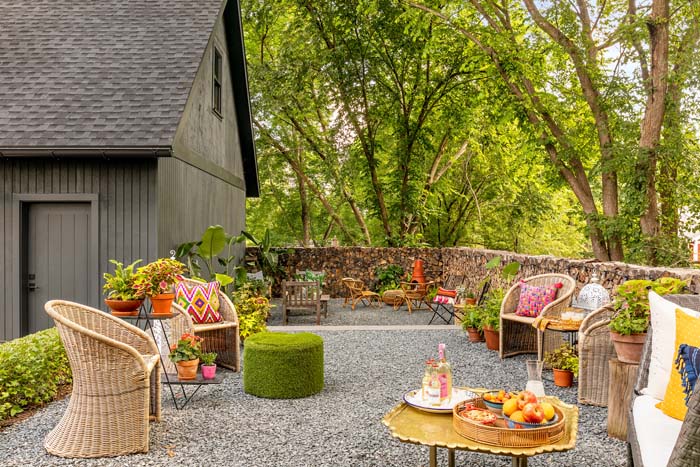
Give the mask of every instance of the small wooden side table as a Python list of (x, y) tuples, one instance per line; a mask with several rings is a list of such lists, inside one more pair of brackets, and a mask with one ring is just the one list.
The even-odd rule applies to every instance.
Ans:
[(628, 412), (635, 383), (639, 365), (622, 362), (616, 359), (609, 359), (608, 413), (607, 426), (608, 436), (616, 438), (624, 441), (627, 439), (628, 417)]

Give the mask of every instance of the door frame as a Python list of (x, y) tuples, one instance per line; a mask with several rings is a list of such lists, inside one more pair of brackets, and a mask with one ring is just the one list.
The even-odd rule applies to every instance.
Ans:
[(19, 319), (15, 321), (14, 334), (20, 336), (26, 331), (27, 321), (25, 297), (22, 288), (22, 278), (25, 272), (26, 261), (27, 207), (33, 203), (90, 203), (90, 235), (93, 240), (88, 247), (92, 259), (88, 273), (88, 295), (91, 305), (97, 306), (99, 295), (99, 194), (93, 193), (43, 193), (39, 194), (31, 193), (12, 193), (12, 210), (13, 228), (12, 249), (15, 253), (12, 259), (12, 286), (13, 292), (12, 311)]

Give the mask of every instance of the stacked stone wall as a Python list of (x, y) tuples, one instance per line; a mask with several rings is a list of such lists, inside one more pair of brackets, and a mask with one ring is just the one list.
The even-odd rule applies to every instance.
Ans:
[[(687, 279), (692, 293), (700, 293), (700, 270), (685, 268), (648, 267), (617, 262), (603, 262), (542, 256), (523, 255), (509, 252), (458, 247), (454, 248), (392, 248), (370, 247), (326, 247), (322, 248), (302, 248), (280, 249), (280, 265), (288, 277), (292, 277), (296, 270), (323, 270), (327, 276), (323, 290), (335, 297), (346, 296), (341, 280), (345, 276), (361, 279), (371, 288), (376, 284), (375, 268), (392, 264), (401, 265), (409, 279), (415, 259), (423, 260), (426, 280), (444, 281), (451, 275), (464, 276), (464, 283), (468, 289), (477, 292), (482, 281), (490, 275), (496, 285), (506, 285), (500, 275), (500, 267), (489, 271), (485, 267), (487, 262), (497, 256), (501, 256), (501, 266), (515, 261), (522, 265), (515, 279), (548, 273), (561, 273), (569, 275), (577, 281), (577, 291), (588, 282), (593, 272), (598, 274), (604, 287), (611, 293), (618, 284), (631, 279), (654, 279), (665, 276)], [(248, 248), (248, 256), (255, 256), (258, 252), (257, 248)], [(272, 293), (279, 293), (279, 280), (277, 280)]]

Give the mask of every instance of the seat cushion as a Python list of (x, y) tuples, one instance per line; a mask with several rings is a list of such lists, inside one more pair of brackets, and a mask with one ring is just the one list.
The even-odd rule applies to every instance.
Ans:
[(175, 290), (175, 302), (188, 312), (194, 323), (198, 324), (209, 323), (215, 323), (221, 321), (222, 317), (218, 310), (220, 305), (218, 296), (221, 285), (217, 282), (194, 284), (183, 282), (177, 283)]
[(535, 318), (531, 317), (517, 315), (514, 313), (508, 313), (502, 315), (502, 319), (507, 320), (521, 322), (519, 323), (532, 324), (535, 320)]
[(633, 404), (633, 421), (644, 467), (666, 467), (682, 427), (682, 422), (666, 415), (656, 407), (659, 400), (647, 395), (642, 395), (635, 398)]
[(670, 379), (676, 352), (675, 341), (676, 326), (675, 309), (680, 309), (690, 316), (696, 317), (700, 316), (698, 312), (675, 304), (659, 295), (653, 291), (649, 291), (649, 301), (651, 317), (652, 334), (651, 349), (647, 387), (643, 389), (642, 393), (660, 400), (664, 398), (666, 388)]
[(528, 317), (537, 317), (545, 306), (554, 301), (559, 290), (564, 285), (560, 282), (549, 286), (541, 286), (529, 285), (524, 281), (520, 281), (520, 295), (518, 305), (515, 312), (516, 315)]

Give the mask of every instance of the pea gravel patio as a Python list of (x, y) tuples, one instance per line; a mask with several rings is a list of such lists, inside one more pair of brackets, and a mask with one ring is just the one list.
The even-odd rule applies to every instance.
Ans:
[[(393, 439), (380, 421), (383, 415), (399, 401), (403, 392), (418, 387), (425, 358), (435, 355), (438, 342), (445, 342), (453, 365), (456, 384), (521, 389), (526, 378), (525, 357), (509, 358), (501, 363), (496, 352), (486, 350), (484, 345), (468, 343), (463, 333), (456, 328), (444, 326), (431, 329), (407, 329), (396, 327), (383, 330), (361, 330), (337, 331), (320, 326), (311, 328), (325, 340), (325, 388), (321, 393), (305, 399), (287, 400), (262, 399), (242, 393), (241, 375), (227, 372), (223, 384), (203, 388), (192, 403), (181, 411), (176, 411), (168, 393), (164, 392), (163, 421), (152, 425), (150, 453), (92, 460), (65, 459), (48, 456), (42, 446), (43, 437), (58, 421), (66, 406), (66, 400), (53, 403), (30, 418), (0, 432), (0, 466), (51, 465), (102, 466), (218, 465), (237, 466), (427, 466), (429, 448), (405, 444)], [(625, 443), (606, 437), (606, 409), (582, 405), (577, 448), (567, 453), (545, 454), (530, 459), (530, 466), (625, 466)], [(457, 451), (457, 465), (482, 466), (509, 466), (509, 458)], [(576, 389), (557, 389), (547, 380), (546, 391), (572, 404), (576, 398)], [(446, 456), (443, 452), (439, 460), (446, 465)]]

